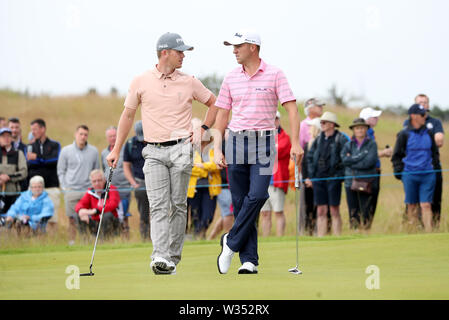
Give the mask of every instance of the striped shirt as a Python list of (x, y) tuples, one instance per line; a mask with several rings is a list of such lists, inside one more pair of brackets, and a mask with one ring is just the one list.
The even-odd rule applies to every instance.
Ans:
[(233, 131), (246, 130), (271, 130), (275, 129), (275, 118), (279, 100), (281, 104), (290, 101), (296, 101), (292, 91), (284, 74), (281, 70), (273, 66), (266, 64), (262, 59), (259, 68), (253, 76), (249, 76), (241, 66), (232, 71), (225, 77), (216, 102), (216, 106), (223, 109), (232, 110), (232, 118), (228, 128)]

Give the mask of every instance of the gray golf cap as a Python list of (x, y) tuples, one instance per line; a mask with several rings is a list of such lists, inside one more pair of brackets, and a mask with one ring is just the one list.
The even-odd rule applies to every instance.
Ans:
[(185, 44), (182, 38), (179, 34), (167, 32), (160, 37), (157, 43), (156, 51), (159, 51), (171, 49), (178, 51), (190, 51), (194, 49), (194, 47), (186, 45)]
[(144, 140), (143, 129), (142, 125), (142, 121), (140, 120), (136, 122), (134, 126), (136, 136), (138, 141), (143, 142)]

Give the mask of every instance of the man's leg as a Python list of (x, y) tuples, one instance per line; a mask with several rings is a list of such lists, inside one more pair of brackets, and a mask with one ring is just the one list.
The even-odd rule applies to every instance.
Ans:
[(169, 218), (169, 251), (170, 259), (176, 266), (181, 259), (187, 221), (187, 195), (188, 187), (193, 165), (193, 153), (191, 144), (181, 143), (170, 148), (170, 158), (172, 162), (172, 165), (169, 171), (170, 180), (171, 206), (172, 212)]
[(170, 260), (169, 245), (169, 233), (170, 197), (170, 179), (169, 168), (167, 167), (168, 157), (166, 148), (160, 148), (151, 145), (147, 145), (142, 152), (145, 159), (145, 163), (143, 169), (145, 176), (145, 182), (150, 208), (150, 216), (151, 234), (153, 246), (153, 251), (151, 256), (152, 260), (159, 258)]
[(325, 236), (327, 233), (328, 218), (327, 216), (328, 210), (328, 206), (326, 205), (318, 205), (317, 208), (317, 236), (320, 237)]
[(140, 179), (135, 179), (139, 183), (139, 187), (134, 191), (140, 218), (140, 222), (139, 227), (141, 237), (143, 241), (151, 240), (150, 229), (150, 217), (149, 204), (146, 187), (145, 186), (145, 181)]
[(78, 215), (75, 210), (76, 205), (83, 196), (85, 192), (69, 190), (64, 194), (65, 206), (66, 215), (69, 220), (68, 232), (69, 236), (69, 245), (73, 245), (75, 243), (77, 226), (78, 225), (77, 221)]
[[(271, 175), (261, 175), (259, 170), (263, 167), (255, 163), (254, 165), (231, 165), (228, 170), (232, 194), (243, 194), (247, 187), (245, 173), (249, 175), (249, 190), (246, 196), (244, 196), (242, 204), (239, 211), (235, 212), (235, 221), (233, 226), (230, 231), (227, 239), (227, 243), (230, 249), (235, 252), (239, 252), (241, 263), (250, 262), (257, 266), (258, 265), (257, 242), (257, 230), (256, 221), (260, 211), (265, 202), (268, 198), (268, 188), (271, 179)], [(244, 179), (240, 180), (241, 176)]]
[(285, 193), (283, 189), (279, 188), (274, 188), (273, 197), (273, 208), (275, 213), (276, 223), (276, 235), (279, 236), (283, 236), (285, 231), (286, 219), (284, 213)]
[(422, 214), (422, 219), (424, 226), (425, 231), (428, 232), (432, 232), (433, 229), (432, 224), (433, 219), (432, 218), (432, 210), (431, 203), (427, 202), (423, 202), (425, 203), (420, 203), (421, 210)]

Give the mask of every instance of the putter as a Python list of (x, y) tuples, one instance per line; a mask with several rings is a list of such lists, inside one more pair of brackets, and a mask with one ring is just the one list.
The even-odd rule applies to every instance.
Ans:
[(295, 166), (295, 206), (296, 226), (295, 224), (296, 232), (296, 267), (294, 268), (289, 269), (288, 272), (298, 275), (302, 274), (302, 272), (299, 268), (299, 249), (298, 242), (299, 216), (298, 205), (299, 197), (300, 183), (300, 179), (298, 167), (296, 163), (296, 156), (294, 156)]
[(100, 215), (100, 219), (99, 223), (95, 242), (92, 255), (90, 264), (89, 271), (88, 273), (81, 273), (80, 276), (94, 276), (94, 274), (92, 270), (97, 243), (100, 231), (103, 215), (108, 195), (112, 177), (113, 171), (113, 167), (109, 167), (109, 176), (106, 184), (105, 191), (105, 196), (102, 210)]

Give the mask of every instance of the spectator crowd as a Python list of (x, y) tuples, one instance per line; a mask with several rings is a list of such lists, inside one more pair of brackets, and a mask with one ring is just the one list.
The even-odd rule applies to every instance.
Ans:
[[(439, 149), (444, 145), (444, 131), (441, 121), (429, 115), (429, 97), (420, 93), (408, 110), (408, 116), (396, 138), (395, 147), (380, 148), (376, 140), (375, 129), (382, 111), (364, 107), (348, 128), (350, 135), (343, 132), (337, 114), (324, 110), (325, 103), (313, 97), (304, 103), (306, 118), (301, 121), (299, 141), (304, 153), (301, 169), (299, 212), (301, 233), (320, 237), (328, 234), (341, 235), (342, 221), (340, 210), (342, 191), (346, 194), (350, 229), (370, 230), (375, 216), (381, 183), (381, 158), (390, 158), (396, 179), (402, 180), (406, 208), (404, 217), (410, 229), (421, 227), (428, 233), (438, 227), (441, 218), (442, 176)], [(45, 233), (47, 229), (55, 231), (58, 225), (58, 211), (61, 195), (64, 199), (64, 210), (68, 220), (69, 245), (75, 244), (77, 233), (83, 237), (96, 234), (101, 212), (103, 216), (102, 237), (122, 236), (129, 238), (130, 204), (134, 193), (139, 217), (139, 233), (143, 241), (151, 241), (150, 212), (143, 169), (145, 160), (142, 156), (144, 140), (141, 120), (136, 122), (134, 127), (135, 135), (122, 147), (119, 160), (112, 176), (109, 192), (104, 189), (110, 173), (106, 158), (115, 145), (117, 128), (111, 126), (105, 130), (105, 147), (100, 153), (96, 147), (88, 143), (90, 129), (84, 125), (76, 126), (73, 144), (62, 147), (59, 142), (48, 137), (45, 119), (36, 119), (31, 122), (28, 144), (23, 143), (21, 121), (17, 118), (0, 119), (0, 145), (1, 149), (0, 174), (0, 225), (7, 230), (16, 229), (18, 233)], [(221, 169), (214, 163), (214, 149), (207, 148), (193, 152), (193, 166), (187, 195), (188, 215), (186, 234), (197, 239), (211, 239), (230, 230), (233, 223), (233, 210), (231, 194), (229, 190), (227, 168)], [(285, 235), (286, 219), (284, 211), (286, 194), (293, 189), (294, 164), (290, 157), (291, 139), (281, 124), (281, 114), (277, 112), (275, 121), (277, 133), (275, 140), (277, 158), (268, 192), (270, 196), (260, 211), (259, 220), (261, 235), (267, 236), (271, 234), (273, 216), (276, 236)], [(201, 128), (201, 119), (192, 119), (193, 130)], [(218, 204), (220, 216), (211, 227)], [(228, 137), (227, 131), (223, 141)]]

